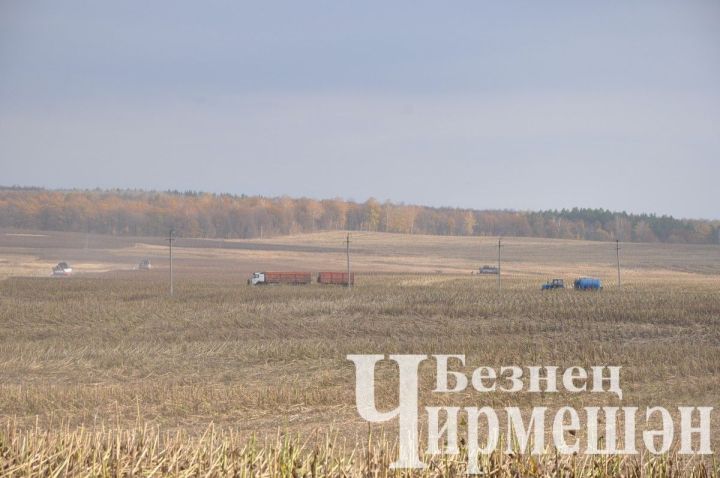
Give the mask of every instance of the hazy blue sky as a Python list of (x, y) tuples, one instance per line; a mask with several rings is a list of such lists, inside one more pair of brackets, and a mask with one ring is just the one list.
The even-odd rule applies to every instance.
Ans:
[(283, 2), (58, 1), (4, 0), (0, 2), (0, 183), (51, 187), (188, 189), (249, 194), (388, 199), (413, 203), (480, 208), (541, 209), (580, 206), (720, 219), (720, 1), (556, 2), (291, 1)]

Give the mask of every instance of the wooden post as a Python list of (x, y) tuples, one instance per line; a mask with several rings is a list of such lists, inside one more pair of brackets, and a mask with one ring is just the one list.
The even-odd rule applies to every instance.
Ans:
[(499, 237), (498, 242), (498, 258), (497, 277), (498, 291), (502, 290), (501, 289), (501, 247), (502, 247), (501, 243), (501, 239)]
[(172, 246), (174, 239), (173, 237), (174, 231), (172, 228), (169, 233), (169, 240), (168, 238), (169, 246), (169, 259), (170, 265), (169, 274), (170, 286), (169, 290), (170, 292), (170, 296), (173, 296), (174, 291), (173, 288), (173, 261)]
[(350, 233), (348, 233), (346, 239), (346, 247), (347, 269), (347, 287), (350, 288), (351, 286), (351, 276), (350, 255)]
[(620, 289), (621, 283), (620, 266), (619, 251), (620, 249), (619, 244), (619, 240), (616, 240), (616, 248), (617, 268), (617, 284)]

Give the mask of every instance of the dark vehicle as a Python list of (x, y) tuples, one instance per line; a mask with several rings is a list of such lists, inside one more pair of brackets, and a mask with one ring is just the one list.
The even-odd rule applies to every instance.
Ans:
[(52, 275), (58, 277), (69, 276), (72, 274), (73, 270), (67, 262), (59, 262), (52, 270)]
[(481, 275), (495, 275), (499, 274), (499, 268), (494, 266), (484, 265), (480, 267), (477, 273)]
[(565, 288), (563, 279), (551, 279), (553, 280), (546, 283), (541, 286), (541, 290), (543, 290), (564, 289)]

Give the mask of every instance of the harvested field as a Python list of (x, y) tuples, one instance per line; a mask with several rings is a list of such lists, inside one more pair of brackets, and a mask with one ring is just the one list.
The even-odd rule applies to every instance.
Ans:
[[(124, 456), (107, 468), (146, 475), (154, 469), (187, 474), (222, 473), (211, 453), (228, 453), (255, 437), (262, 442), (290, 434), (300, 441), (280, 458), (280, 446), (268, 445), (263, 474), (280, 474), (274, 467), (299, 462), (304, 473), (311, 469), (312, 456), (328, 457), (322, 473), (346, 469), (361, 474), (384, 462), (378, 447), (393, 447), (395, 428), (372, 425), (374, 460), (367, 460), (368, 426), (355, 411), (353, 366), (345, 355), (357, 353), (466, 354), (468, 372), (480, 365), (622, 366), (623, 402), (610, 395), (463, 393), (449, 398), (431, 394), (430, 370), (422, 370), (421, 396), (427, 403), (503, 407), (615, 405), (717, 406), (720, 390), (720, 250), (717, 246), (623, 244), (623, 288), (615, 287), (614, 244), (505, 238), (502, 291), (498, 292), (495, 277), (470, 276), (471, 270), (494, 259), (494, 238), (438, 238), (366, 233), (353, 235), (353, 263), (357, 284), (353, 289), (320, 285), (249, 287), (244, 282), (252, 270), (343, 270), (342, 233), (327, 233), (259, 241), (229, 241), (213, 248), (203, 241), (180, 239), (177, 249), (175, 297), (167, 297), (166, 251), (161, 240), (112, 238), (102, 249), (103, 237), (93, 237), (86, 249), (84, 235), (17, 236), (0, 233), (0, 368), (3, 380), (0, 386), (0, 455), (17, 476), (59, 469), (62, 461), (31, 464), (27, 449), (50, 454), (64, 436), (92, 461), (106, 453), (146, 453), (144, 458)], [(557, 276), (569, 281), (580, 274), (603, 278), (606, 288), (600, 293), (538, 290), (544, 280)], [(524, 457), (488, 466), (526, 474), (552, 473), (554, 462), (550, 456), (533, 465)], [(396, 401), (397, 381), (391, 367), (379, 369), (378, 402), (388, 408)], [(49, 268), (61, 259), (69, 261), (79, 273), (69, 278), (49, 278)], [(616, 472), (643, 469), (633, 461), (610, 458), (597, 465)], [(664, 457), (644, 471), (661, 477), (673, 463)], [(147, 272), (131, 270), (142, 257), (151, 257), (157, 269)], [(233, 470), (246, 469), (252, 454), (247, 449), (235, 458)], [(577, 464), (576, 474), (588, 477), (595, 464)], [(344, 446), (329, 450), (324, 440), (328, 434)], [(713, 442), (720, 440), (719, 421), (713, 420)], [(94, 448), (117, 439), (128, 446)], [(206, 433), (211, 425), (218, 442), (209, 445)], [(181, 468), (162, 468), (165, 456)], [(200, 453), (193, 466), (192, 455), (183, 445)], [(56, 438), (40, 439), (47, 430)], [(357, 447), (354, 464), (347, 461)]]

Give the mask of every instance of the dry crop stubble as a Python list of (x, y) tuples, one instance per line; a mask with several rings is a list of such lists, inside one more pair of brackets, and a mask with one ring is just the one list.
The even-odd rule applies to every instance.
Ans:
[[(376, 433), (367, 452), (367, 427), (354, 410), (354, 369), (344, 356), (353, 353), (464, 353), (470, 371), (476, 365), (621, 365), (625, 404), (675, 406), (679, 404), (716, 405), (720, 390), (720, 284), (713, 255), (702, 264), (688, 261), (693, 272), (674, 273), (660, 267), (665, 248), (653, 245), (637, 254), (637, 272), (628, 273), (622, 290), (609, 284), (600, 294), (568, 291), (539, 292), (539, 283), (565, 266), (553, 255), (546, 271), (538, 274), (530, 262), (511, 262), (500, 293), (494, 278), (462, 274), (378, 274), (358, 276), (358, 287), (248, 287), (228, 258), (224, 269), (210, 271), (189, 261), (178, 269), (175, 298), (168, 298), (164, 271), (83, 275), (66, 280), (14, 277), (0, 281), (0, 354), (3, 463), (20, 476), (23, 470), (41, 475), (50, 469), (75, 474), (163, 470), (178, 474), (220, 473), (216, 457), (250, 474), (298, 470), (311, 473), (315, 455), (331, 461), (317, 474), (363, 473), (373, 469), (386, 470), (395, 436), (391, 425), (384, 440)], [(563, 459), (557, 463), (551, 452), (543, 457), (491, 458), (499, 473), (544, 474), (566, 465), (579, 476), (602, 476), (623, 470), (629, 476), (642, 469), (629, 458)], [(480, 394), (468, 391), (453, 397), (432, 397), (431, 369), (423, 369), (421, 397), (436, 404), (514, 406), (526, 409), (539, 401), (533, 394)], [(397, 380), (391, 366), (379, 369), (378, 400), (383, 407), (395, 404)], [(540, 397), (547, 406), (615, 403), (610, 398), (561, 394)], [(444, 256), (448, 243), (419, 237), (411, 252)], [(645, 457), (645, 472), (661, 470), (682, 465), (675, 459)], [(392, 263), (396, 238), (371, 237), (386, 255), (376, 259)], [(468, 261), (472, 243), (449, 241), (459, 262)], [(456, 473), (464, 466), (448, 457), (429, 473)], [(322, 449), (326, 432), (346, 445)], [(529, 261), (532, 243), (518, 245), (515, 251)], [(240, 453), (254, 434), (259, 438), (251, 455)], [(299, 441), (274, 441), (279, 428)], [(206, 432), (213, 422), (216, 442), (210, 447)], [(672, 265), (687, 250), (667, 253)], [(597, 269), (612, 272), (610, 265), (594, 264)], [(260, 468), (242, 468), (248, 459)], [(713, 428), (714, 442), (720, 437), (718, 427)]]

